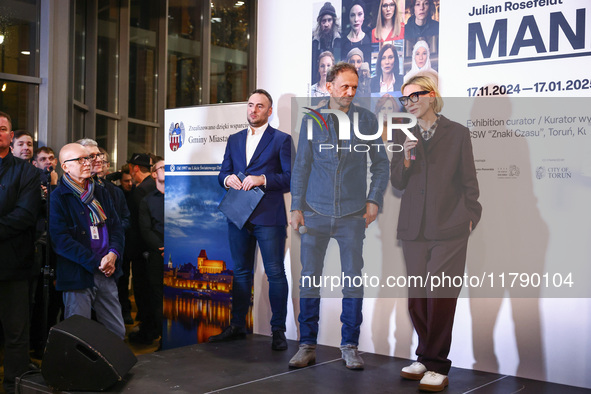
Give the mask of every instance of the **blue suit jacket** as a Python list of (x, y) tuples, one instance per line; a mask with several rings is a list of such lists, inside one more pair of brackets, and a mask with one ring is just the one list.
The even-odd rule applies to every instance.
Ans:
[(248, 220), (253, 224), (258, 225), (276, 226), (287, 224), (283, 194), (289, 192), (290, 188), (292, 140), (290, 135), (268, 126), (261, 139), (248, 166), (246, 164), (246, 140), (248, 129), (243, 130), (230, 136), (227, 143), (221, 170), (218, 176), (218, 180), (221, 186), (224, 187), (224, 180), (227, 176), (241, 172), (245, 175), (265, 175), (267, 185), (259, 187), (266, 193), (263, 198)]

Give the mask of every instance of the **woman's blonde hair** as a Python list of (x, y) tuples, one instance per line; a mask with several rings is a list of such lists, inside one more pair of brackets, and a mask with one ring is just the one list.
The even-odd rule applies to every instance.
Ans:
[[(393, 17), (393, 37), (396, 37), (400, 35), (401, 31), (402, 18), (398, 4), (398, 0), (393, 0), (395, 7), (395, 11)], [(385, 0), (380, 0), (380, 4), (379, 4), (377, 21), (376, 28), (376, 39), (381, 41), (381, 34), (383, 26), (382, 5)]]
[(437, 86), (431, 77), (422, 75), (418, 75), (411, 78), (403, 84), (401, 88), (401, 92), (404, 91), (405, 87), (409, 85), (416, 85), (420, 86), (424, 90), (436, 93), (435, 94), (435, 99), (432, 105), (432, 107), (435, 113), (439, 113), (442, 109), (443, 105), (443, 100), (441, 96)]

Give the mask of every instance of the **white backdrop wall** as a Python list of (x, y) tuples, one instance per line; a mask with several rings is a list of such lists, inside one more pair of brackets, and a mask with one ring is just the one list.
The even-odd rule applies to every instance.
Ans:
[[(521, 140), (515, 147), (512, 139), (506, 139), (491, 152), (491, 138), (473, 138), (475, 159), (495, 168), (494, 175), (479, 172), (484, 217), (470, 239), (468, 260), (487, 259), (510, 264), (515, 259), (545, 259), (546, 268), (559, 266), (566, 261), (575, 261), (582, 265), (591, 264), (591, 213), (586, 202), (591, 197), (590, 142), (588, 138), (578, 137), (572, 155), (566, 147), (556, 155), (538, 140)], [(504, 292), (498, 298), (480, 299), (460, 298), (458, 305), (450, 357), (454, 366), (496, 372), (591, 388), (591, 301), (587, 298), (512, 298)], [(440, 19), (440, 84), (443, 96), (468, 97), (467, 88), (496, 84), (519, 84), (534, 90), (534, 83), (591, 77), (589, 56), (521, 62), (468, 68), (470, 62), (500, 60), (497, 43), (490, 58), (468, 60), (468, 25), (479, 21), (488, 40), (496, 19), (507, 19), (509, 37), (514, 37), (525, 16), (534, 15), (548, 51), (550, 12), (562, 12), (574, 29), (577, 9), (586, 8), (588, 0), (564, 0), (553, 6), (470, 16), (474, 7), (505, 5), (500, 2), (442, 0)], [(306, 96), (310, 87), (311, 38), (315, 0), (258, 0), (257, 86), (269, 90), (275, 101), (271, 125), (293, 135), (291, 98)], [(414, 359), (416, 339), (408, 318), (405, 299), (369, 298), (364, 301), (364, 319), (360, 341), (360, 350)], [(399, 199), (390, 189), (383, 214), (368, 230), (364, 250), (365, 259), (379, 262), (383, 274), (398, 273), (403, 265), (402, 252), (395, 241)], [(340, 340), (340, 300), (326, 299), (322, 302), (319, 343), (338, 347)], [(287, 336), (297, 340), (297, 330), (299, 263), (291, 264), (289, 250), (299, 248), (297, 237), (289, 235), (286, 265), (291, 288)], [(566, 186), (568, 194), (563, 194), (564, 184), (549, 185), (536, 181), (536, 172), (543, 160), (553, 160), (559, 156), (576, 180)], [(270, 316), (266, 284), (259, 258), (256, 278), (254, 331), (268, 335)], [(591, 14), (586, 9), (586, 29), (584, 47), (576, 50), (569, 46), (563, 33), (559, 34), (559, 49), (551, 53), (539, 53), (530, 46), (521, 49), (517, 58), (590, 52)], [(496, 189), (502, 165), (518, 163), (520, 183), (506, 186), (514, 195), (504, 196)], [(589, 96), (588, 90), (545, 92), (522, 92), (520, 96)], [(531, 26), (522, 39), (531, 39)], [(334, 244), (328, 253), (337, 253)], [(575, 279), (583, 283), (589, 276)]]

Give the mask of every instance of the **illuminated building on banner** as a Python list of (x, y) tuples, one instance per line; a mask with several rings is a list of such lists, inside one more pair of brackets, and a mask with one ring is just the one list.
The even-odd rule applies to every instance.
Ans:
[(206, 252), (203, 248), (199, 255), (197, 260), (199, 273), (204, 274), (219, 274), (226, 270), (226, 265), (224, 261), (218, 260), (208, 260)]
[(192, 263), (183, 264), (177, 267), (173, 268), (172, 257), (170, 256), (167, 266), (164, 269), (164, 285), (170, 288), (186, 291), (193, 291), (198, 293), (197, 296), (206, 298), (220, 296), (225, 294), (229, 295), (232, 291), (233, 275), (232, 271), (228, 270), (224, 261), (220, 260), (209, 260), (205, 250), (201, 250), (198, 259), (196, 268)]

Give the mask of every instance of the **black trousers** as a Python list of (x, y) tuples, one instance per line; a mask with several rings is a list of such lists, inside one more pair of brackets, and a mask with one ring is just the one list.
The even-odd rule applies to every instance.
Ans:
[(131, 262), (128, 256), (124, 255), (123, 259), (122, 266), (123, 275), (119, 278), (117, 283), (119, 300), (121, 307), (123, 316), (130, 314), (131, 310), (131, 303), (129, 299), (129, 281), (131, 270)]
[(29, 283), (27, 279), (20, 281), (0, 281), (0, 321), (2, 324), (5, 344), (4, 363), (4, 387), (7, 393), (14, 393), (15, 378), (19, 376), (28, 370), (29, 358)]
[(160, 252), (153, 252), (151, 251), (147, 260), (146, 269), (146, 274), (148, 294), (146, 298), (146, 307), (144, 317), (140, 326), (140, 332), (145, 336), (156, 338), (162, 334), (163, 306), (163, 258)]
[(425, 365), (428, 370), (447, 375), (451, 367), (451, 361), (447, 357), (450, 351), (454, 318), (458, 295), (461, 289), (451, 286), (446, 283), (430, 280), (434, 277), (462, 277), (464, 273), (467, 248), (468, 234), (451, 239), (434, 241), (430, 240), (402, 241), (403, 250), (408, 276), (420, 277), (427, 281), (426, 286), (418, 286), (409, 288), (409, 297), (408, 304), (410, 316), (418, 336), (419, 341), (416, 352), (417, 360)]
[(137, 309), (137, 313), (136, 320), (144, 321), (149, 305), (149, 288), (147, 274), (148, 276), (147, 267), (147, 259), (141, 255), (131, 260), (132, 281), (134, 297)]

